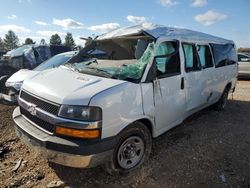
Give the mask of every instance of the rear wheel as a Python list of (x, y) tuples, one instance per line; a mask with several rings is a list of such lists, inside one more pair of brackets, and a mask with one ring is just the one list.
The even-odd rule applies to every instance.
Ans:
[(151, 133), (145, 125), (139, 122), (136, 122), (132, 124), (122, 132), (119, 136), (119, 140), (114, 150), (114, 151), (113, 155), (109, 161), (105, 166), (105, 170), (110, 174), (114, 174), (117, 173), (122, 174), (127, 173), (136, 169), (142, 165), (144, 161), (146, 161), (149, 157), (151, 151), (152, 143)]
[(230, 87), (226, 87), (220, 99), (216, 104), (215, 102), (215, 106), (214, 106), (217, 111), (221, 111), (225, 109), (227, 104), (228, 98)]

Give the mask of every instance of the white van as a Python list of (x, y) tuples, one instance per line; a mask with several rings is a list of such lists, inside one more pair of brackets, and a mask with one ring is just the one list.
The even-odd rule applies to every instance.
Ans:
[[(63, 67), (44, 71), (24, 81), (19, 98), (19, 106), (13, 111), (13, 117), (18, 136), (29, 145), (37, 150), (50, 161), (68, 166), (83, 168), (104, 164), (108, 172), (116, 172), (123, 173), (128, 172), (140, 166), (149, 156), (151, 151), (152, 139), (181, 123), (186, 117), (213, 104), (219, 111), (225, 108), (229, 91), (234, 91), (237, 78), (237, 57), (234, 42), (202, 33), (184, 29), (170, 28), (157, 25), (140, 25), (116, 30), (100, 36), (84, 49), (80, 55)], [(94, 50), (100, 50), (106, 53), (106, 57), (98, 59), (92, 58), (89, 54)], [(91, 60), (81, 62), (82, 57), (87, 57)]]

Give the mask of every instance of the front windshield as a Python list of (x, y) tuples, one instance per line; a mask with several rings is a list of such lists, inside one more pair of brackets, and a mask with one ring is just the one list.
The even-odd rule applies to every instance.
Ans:
[(59, 54), (55, 56), (54, 56), (38, 66), (33, 70), (37, 71), (41, 71), (52, 68), (59, 67), (59, 66), (64, 64), (68, 62), (67, 61), (76, 53), (62, 53), (64, 54)]
[(97, 41), (95, 47), (87, 52), (82, 59), (82, 60), (77, 62), (66, 65), (72, 69), (82, 73), (89, 74), (111, 78), (116, 79), (125, 80), (133, 82), (138, 82), (141, 78), (147, 64), (152, 60), (153, 56), (153, 52), (154, 46), (152, 40), (146, 37), (131, 37), (123, 38), (101, 41)]

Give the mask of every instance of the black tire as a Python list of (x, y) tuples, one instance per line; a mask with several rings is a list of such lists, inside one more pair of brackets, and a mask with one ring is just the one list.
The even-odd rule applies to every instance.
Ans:
[(214, 109), (217, 111), (221, 111), (225, 110), (227, 103), (229, 93), (230, 89), (230, 87), (226, 87), (223, 92), (221, 97), (218, 102), (214, 104)]
[(0, 77), (0, 93), (5, 93), (6, 89), (5, 83), (9, 77), (10, 76), (7, 75)]
[[(135, 122), (123, 130), (119, 135), (118, 141), (113, 153), (113, 154), (107, 163), (104, 165), (105, 171), (112, 175), (119, 174), (126, 174), (138, 168), (146, 161), (147, 161), (150, 155), (151, 151), (152, 143), (152, 139), (151, 134), (148, 128), (143, 124), (139, 122)], [(122, 159), (121, 155), (124, 156), (124, 152), (125, 153), (130, 142), (133, 143), (133, 138), (136, 143), (136, 139), (138, 139), (136, 145), (142, 143), (139, 141), (142, 141), (144, 145), (144, 149), (141, 149), (141, 151), (137, 151), (129, 152), (129, 156), (123, 157), (126, 159)], [(131, 162), (128, 166), (124, 165), (128, 168), (124, 168), (121, 161), (126, 160), (129, 162), (129, 157), (133, 157), (132, 153), (135, 152), (135, 156), (131, 160), (137, 161), (135, 162)], [(132, 146), (129, 148), (134, 148), (129, 150), (136, 150), (131, 143)], [(137, 160), (135, 160), (135, 157), (136, 157)]]

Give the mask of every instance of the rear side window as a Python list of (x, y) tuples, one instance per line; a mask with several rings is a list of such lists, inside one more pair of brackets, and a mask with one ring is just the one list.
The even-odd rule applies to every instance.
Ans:
[(201, 67), (199, 62), (197, 53), (196, 48), (194, 44), (189, 44), (185, 43), (184, 42), (183, 47), (185, 58), (185, 68), (186, 72), (196, 71), (201, 70)]
[(164, 42), (160, 44), (156, 50), (155, 59), (157, 71), (157, 75), (160, 77), (165, 77), (173, 75), (180, 74), (180, 67), (179, 48), (178, 50), (179, 45), (178, 42), (174, 41), (167, 41), (169, 42)]
[(197, 45), (197, 49), (199, 58), (202, 68), (206, 68), (213, 67), (213, 63), (212, 56), (210, 49), (211, 48), (207, 45)]
[(212, 49), (214, 57), (215, 65), (216, 67), (220, 67), (235, 64), (237, 61), (237, 57), (235, 48), (234, 44), (211, 44)]

